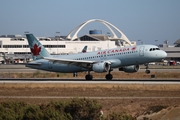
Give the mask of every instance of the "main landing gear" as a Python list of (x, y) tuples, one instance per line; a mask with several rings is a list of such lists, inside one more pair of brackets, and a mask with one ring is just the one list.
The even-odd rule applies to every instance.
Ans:
[[(107, 81), (108, 80), (112, 80), (113, 76), (113, 75), (109, 73), (112, 71), (112, 70), (111, 68), (108, 72), (108, 75), (107, 73), (105, 77)], [(90, 71), (88, 71), (88, 73), (85, 77), (86, 80), (92, 80), (93, 78), (93, 77), (90, 73)]]
[(149, 63), (146, 63), (145, 66), (146, 66), (146, 70), (145, 73), (147, 74), (151, 73), (150, 72), (149, 68), (148, 70), (149, 66), (148, 67)]
[(105, 77), (107, 81), (108, 80), (112, 80), (113, 76), (113, 75), (109, 73), (113, 70), (111, 68), (108, 72), (108, 75), (107, 73)]
[(90, 71), (88, 71), (88, 73), (85, 77), (86, 80), (92, 80), (93, 78), (93, 77), (90, 73)]

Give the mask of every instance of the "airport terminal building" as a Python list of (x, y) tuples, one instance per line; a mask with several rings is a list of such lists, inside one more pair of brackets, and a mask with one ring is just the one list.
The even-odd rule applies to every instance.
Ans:
[[(112, 48), (128, 46), (132, 46), (136, 45), (136, 41), (130, 41), (125, 35), (125, 34), (116, 27), (110, 23), (106, 21), (97, 19), (93, 19), (85, 22), (81, 24), (74, 29), (66, 36), (62, 36), (58, 35), (53, 37), (37, 37), (37, 38), (43, 45), (48, 51), (50, 54), (57, 55), (66, 55), (81, 52), (84, 46), (88, 46), (87, 51), (88, 52), (99, 50), (103, 50)], [(4, 61), (7, 63), (23, 63), (28, 61), (31, 59), (31, 55), (27, 40), (23, 35), (1, 35), (0, 38), (0, 61)], [(163, 44), (159, 45), (160, 49), (164, 50), (168, 53), (167, 58), (167, 60), (171, 60), (180, 61), (180, 39), (173, 43), (176, 45), (172, 46), (168, 45), (168, 41)], [(102, 30), (90, 30), (89, 33), (78, 37), (78, 32), (87, 24), (91, 22), (99, 22), (105, 25), (109, 30), (111, 34), (102, 34)], [(114, 28), (120, 35), (120, 37), (117, 36), (113, 30)]]
[(174, 45), (170, 45), (169, 46), (168, 41), (164, 41), (166, 42), (163, 44), (161, 44), (159, 45), (160, 49), (164, 50), (164, 52), (165, 50), (167, 54), (167, 58), (165, 59), (169, 60), (180, 61), (180, 39), (178, 39), (178, 40), (174, 42)]

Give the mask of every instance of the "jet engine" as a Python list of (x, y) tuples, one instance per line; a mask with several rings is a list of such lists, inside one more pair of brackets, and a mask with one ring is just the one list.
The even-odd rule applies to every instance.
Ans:
[(136, 72), (140, 69), (139, 65), (130, 65), (132, 66), (127, 66), (120, 68), (119, 67), (119, 71), (123, 71), (128, 73), (132, 73)]
[(103, 73), (101, 72), (106, 72), (110, 70), (110, 66), (109, 63), (102, 61), (104, 62), (100, 62), (93, 64), (92, 69), (94, 72)]

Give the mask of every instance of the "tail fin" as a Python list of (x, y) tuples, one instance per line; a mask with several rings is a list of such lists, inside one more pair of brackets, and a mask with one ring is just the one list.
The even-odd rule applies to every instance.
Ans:
[(33, 60), (42, 59), (43, 57), (47, 57), (51, 56), (49, 53), (39, 41), (35, 38), (33, 34), (26, 34), (26, 35), (29, 45), (33, 58)]
[(82, 53), (88, 52), (87, 51), (87, 46), (84, 46), (83, 50), (82, 48)]

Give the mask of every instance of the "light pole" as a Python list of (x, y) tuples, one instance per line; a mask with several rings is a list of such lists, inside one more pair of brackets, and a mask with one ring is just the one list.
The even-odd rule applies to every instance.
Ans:
[(107, 36), (110, 37), (111, 36), (110, 32), (107, 32)]
[(139, 40), (141, 39), (137, 40), (139, 42), (142, 40)]
[(143, 43), (140, 39), (136, 41), (138, 41), (138, 42), (142, 44)]
[(157, 46), (157, 41), (159, 40), (155, 40)]
[(30, 31), (25, 31), (24, 34), (28, 34), (29, 32)]

